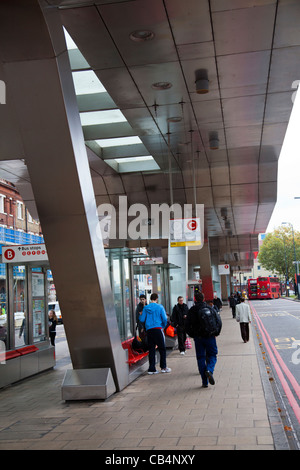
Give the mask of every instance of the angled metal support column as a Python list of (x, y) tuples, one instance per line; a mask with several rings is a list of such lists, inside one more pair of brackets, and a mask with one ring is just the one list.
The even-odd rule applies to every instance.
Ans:
[[(123, 389), (128, 383), (128, 367), (125, 353), (121, 344), (105, 255), (97, 226), (98, 222), (95, 199), (90, 172), (62, 28), (57, 19), (56, 10), (50, 7), (48, 11), (43, 12), (37, 0), (4, 1), (0, 3), (0, 57), (3, 63), (8, 94), (14, 101), (16, 119), (22, 139), (24, 154), (30, 177), (36, 204), (41, 223), (60, 304), (72, 361), (74, 369), (110, 368), (117, 390)], [(49, 27), (54, 33), (49, 34)]]

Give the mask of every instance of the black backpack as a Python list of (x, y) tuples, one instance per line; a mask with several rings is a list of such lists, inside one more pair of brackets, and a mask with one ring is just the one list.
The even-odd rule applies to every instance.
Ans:
[(190, 309), (191, 319), (190, 328), (190, 332), (188, 331), (189, 336), (193, 337), (198, 336), (206, 338), (219, 335), (222, 327), (222, 323), (220, 315), (213, 308), (206, 305), (201, 307), (195, 305)]

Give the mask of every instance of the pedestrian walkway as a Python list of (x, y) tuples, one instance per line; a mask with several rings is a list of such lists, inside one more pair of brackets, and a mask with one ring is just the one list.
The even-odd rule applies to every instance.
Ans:
[(254, 345), (257, 340), (255, 328), (251, 327), (250, 342), (242, 343), (238, 323), (232, 319), (230, 308), (226, 307), (222, 310), (223, 329), (217, 340), (219, 351), (218, 360), (214, 375), (216, 384), (205, 389), (201, 388), (201, 379), (197, 369), (194, 346), (183, 356), (175, 349), (168, 356), (167, 363), (173, 372), (166, 374), (149, 375), (145, 373), (121, 392), (115, 394), (106, 401), (62, 402), (60, 389), (67, 364), (0, 391), (0, 449), (87, 450), (101, 449), (110, 450), (219, 450), (272, 450), (285, 447), (285, 443), (278, 440), (278, 435), (283, 436), (283, 432), (277, 432), (280, 420), (277, 414), (269, 411), (275, 408), (274, 398), (267, 396), (259, 364), (259, 349)]

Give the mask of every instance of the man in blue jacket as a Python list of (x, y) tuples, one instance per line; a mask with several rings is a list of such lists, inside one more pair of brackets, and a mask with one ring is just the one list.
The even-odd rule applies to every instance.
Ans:
[(144, 323), (146, 328), (149, 351), (149, 366), (148, 373), (149, 375), (160, 373), (156, 370), (155, 361), (155, 348), (157, 345), (160, 355), (160, 362), (161, 372), (164, 373), (171, 372), (171, 369), (166, 366), (166, 352), (165, 339), (163, 331), (167, 324), (167, 316), (164, 307), (158, 303), (158, 294), (152, 293), (150, 299), (150, 304), (145, 306), (140, 317), (140, 322)]

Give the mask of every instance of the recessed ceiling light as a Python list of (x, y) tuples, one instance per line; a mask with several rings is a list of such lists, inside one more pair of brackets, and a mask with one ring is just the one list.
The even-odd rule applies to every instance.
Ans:
[(152, 84), (152, 88), (156, 90), (164, 90), (168, 89), (172, 87), (172, 84), (169, 82), (157, 82)]
[(168, 123), (169, 122), (174, 122), (172, 123), (179, 122), (183, 119), (182, 118), (181, 116), (175, 116), (167, 118)]
[(151, 40), (154, 38), (154, 34), (152, 31), (148, 30), (136, 30), (131, 33), (129, 37), (130, 37), (130, 39), (136, 42), (142, 42), (146, 41)]

